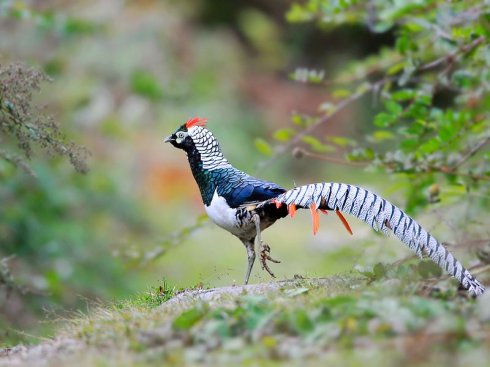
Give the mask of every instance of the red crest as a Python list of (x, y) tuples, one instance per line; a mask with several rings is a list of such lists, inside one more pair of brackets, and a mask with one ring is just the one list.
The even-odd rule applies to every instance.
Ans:
[(188, 129), (195, 126), (199, 126), (203, 127), (206, 125), (207, 121), (207, 119), (205, 118), (194, 117), (186, 121), (186, 128)]

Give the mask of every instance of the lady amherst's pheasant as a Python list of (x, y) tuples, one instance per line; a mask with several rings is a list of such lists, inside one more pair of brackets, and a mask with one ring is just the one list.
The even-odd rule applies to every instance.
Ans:
[(279, 262), (270, 257), (270, 247), (261, 240), (261, 232), (289, 213), (293, 217), (298, 208), (310, 209), (313, 223), (313, 233), (317, 232), (319, 225), (319, 212), (335, 211), (348, 231), (353, 234), (341, 212), (352, 214), (374, 228), (388, 234), (390, 230), (404, 243), (422, 258), (424, 250), (434, 262), (460, 282), (471, 294), (478, 295), (484, 293), (485, 288), (444, 246), (414, 220), (397, 207), (381, 197), (365, 189), (352, 185), (340, 183), (319, 183), (306, 185), (287, 190), (276, 184), (255, 178), (235, 168), (224, 158), (217, 141), (209, 130), (205, 129), (206, 119), (192, 118), (163, 140), (170, 143), (175, 147), (184, 150), (187, 154), (191, 169), (200, 190), (205, 209), (211, 220), (240, 239), (246, 247), (248, 263), (245, 279), (247, 284), (256, 258), (254, 244), (256, 240), (260, 249), (261, 267), (274, 277), (266, 261)]

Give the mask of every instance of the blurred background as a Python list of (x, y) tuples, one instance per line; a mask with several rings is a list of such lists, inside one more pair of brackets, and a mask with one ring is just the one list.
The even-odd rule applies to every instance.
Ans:
[[(289, 24), (284, 17), (292, 2), (275, 0), (232, 1), (202, 0), (187, 2), (147, 0), (137, 1), (0, 0), (0, 66), (16, 61), (43, 70), (50, 78), (33, 97), (37, 105), (54, 117), (70, 140), (89, 149), (88, 174), (77, 173), (65, 158), (49, 157), (40, 151), (30, 162), (34, 177), (0, 160), (0, 254), (4, 267), (21, 287), (0, 292), (0, 346), (49, 334), (57, 320), (87, 307), (94, 301), (104, 302), (117, 300), (158, 285), (165, 280), (178, 287), (229, 285), (242, 282), (246, 264), (245, 250), (238, 240), (206, 220), (200, 195), (183, 152), (162, 143), (163, 138), (192, 116), (206, 117), (228, 160), (244, 171), (289, 187), (309, 182), (344, 181), (374, 189), (401, 206), (400, 181), (354, 167), (333, 165), (310, 159), (297, 160), (288, 153), (259, 168), (264, 158), (253, 143), (258, 138), (269, 140), (274, 130), (291, 125), (291, 113), (315, 114), (320, 104), (331, 99), (328, 88), (295, 82), (288, 76), (301, 66), (325, 71), (325, 78), (330, 80), (347, 61), (378, 52), (384, 46), (394, 43), (391, 32), (374, 34), (354, 25), (321, 30), (313, 24)], [(313, 238), (308, 212), (293, 220), (285, 219), (265, 233), (265, 239), (272, 247), (272, 256), (283, 261), (272, 268), (279, 279), (302, 276), (325, 276), (381, 261), (393, 261), (409, 254), (401, 244), (373, 235), (369, 228), (352, 219), (353, 238), (334, 217), (323, 217), (319, 234)], [(367, 99), (340, 114), (317, 133), (360, 137), (371, 127), (371, 100)], [(269, 281), (270, 277), (257, 266), (250, 281)], [(435, 209), (425, 221), (429, 229), (441, 218)]]

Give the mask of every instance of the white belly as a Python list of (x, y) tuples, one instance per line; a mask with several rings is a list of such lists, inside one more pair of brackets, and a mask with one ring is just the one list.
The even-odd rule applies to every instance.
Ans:
[(226, 201), (223, 197), (218, 196), (216, 190), (209, 206), (205, 206), (205, 210), (210, 218), (214, 223), (230, 232), (235, 233), (239, 230), (237, 221), (236, 216), (236, 209), (230, 208)]
[(205, 210), (212, 221), (219, 226), (240, 238), (250, 238), (255, 236), (255, 226), (253, 222), (248, 223), (244, 226), (241, 227), (237, 219), (236, 214), (237, 210), (233, 208), (230, 208), (225, 199), (217, 194), (216, 190), (209, 206), (205, 206)]

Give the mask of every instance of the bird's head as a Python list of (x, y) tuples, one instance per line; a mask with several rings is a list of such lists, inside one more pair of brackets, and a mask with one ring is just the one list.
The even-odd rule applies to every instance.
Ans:
[(206, 169), (210, 170), (222, 168), (229, 168), (231, 166), (222, 154), (219, 144), (212, 134), (205, 126), (207, 119), (194, 117), (181, 126), (172, 134), (164, 139), (164, 142), (169, 142), (175, 147), (184, 150), (187, 154), (191, 163), (191, 167), (198, 162), (201, 169)]
[(187, 150), (193, 145), (194, 141), (202, 131), (207, 121), (208, 120), (204, 118), (195, 117), (190, 119), (184, 124), (179, 127), (174, 133), (168, 136), (164, 140), (164, 142), (169, 142), (175, 147), (180, 149)]

